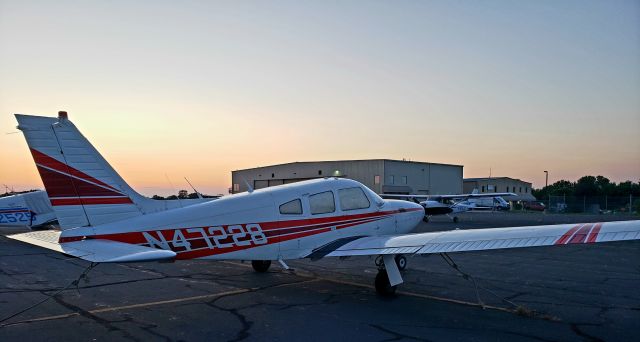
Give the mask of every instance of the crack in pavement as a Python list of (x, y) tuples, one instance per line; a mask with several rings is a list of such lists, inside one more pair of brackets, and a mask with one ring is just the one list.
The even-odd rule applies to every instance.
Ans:
[[(195, 301), (205, 299), (207, 300), (212, 298), (225, 297), (250, 292), (254, 292), (266, 289), (274, 288), (298, 284), (312, 282), (318, 280), (304, 280), (292, 282), (276, 284), (262, 287), (252, 288), (245, 288), (227, 291), (219, 293), (187, 297), (166, 300), (127, 305), (124, 306), (87, 310), (82, 311), (93, 315), (100, 313), (119, 311), (130, 309), (134, 309), (162, 305), (178, 303), (190, 301)], [(67, 318), (80, 315), (79, 311), (70, 313), (23, 320), (5, 324), (0, 327), (1, 328), (23, 324)], [(52, 298), (56, 299), (57, 297)]]
[(127, 331), (117, 327), (113, 325), (111, 321), (102, 318), (90, 312), (85, 310), (80, 307), (67, 302), (62, 299), (61, 296), (54, 296), (53, 300), (62, 306), (66, 308), (76, 312), (80, 316), (84, 317), (91, 320), (104, 327), (110, 332), (117, 331), (121, 333), (124, 338), (134, 341), (143, 341), (137, 338), (136, 338)]
[[(245, 315), (239, 311), (263, 305), (265, 303), (256, 303), (243, 307), (229, 308), (225, 308), (215, 302), (217, 302), (223, 299), (237, 294), (228, 294), (230, 295), (220, 296), (204, 304), (216, 309), (230, 314), (237, 318), (241, 325), (241, 329), (236, 333), (236, 337), (228, 341), (231, 342), (235, 342), (244, 340), (250, 337), (249, 331), (253, 325), (253, 321), (247, 319)], [(250, 293), (286, 286), (319, 281), (316, 279), (310, 279), (312, 280), (307, 280), (288, 282), (281, 284), (277, 284), (248, 289), (249, 290), (243, 293)]]
[[(415, 325), (397, 324), (393, 324), (394, 326), (403, 327), (410, 327), (414, 328), (417, 327), (421, 328), (441, 330), (460, 331), (476, 332), (479, 331), (475, 328), (468, 328), (457, 326), (444, 326), (432, 325), (434, 326), (426, 325)], [(515, 336), (522, 337), (545, 342), (554, 342), (557, 340), (551, 340), (536, 336), (528, 334), (511, 331), (508, 330), (496, 329), (491, 328), (486, 330), (507, 335), (511, 335)], [(387, 328), (391, 334), (391, 330)], [(410, 336), (409, 338), (415, 338)]]
[(431, 340), (429, 340), (399, 333), (389, 329), (376, 324), (369, 324), (369, 326), (374, 328), (380, 331), (384, 332), (393, 336), (392, 338), (380, 340), (381, 342), (384, 341), (399, 341), (405, 339), (409, 339), (419, 341), (431, 342)]
[(577, 335), (584, 338), (584, 339), (588, 341), (599, 342), (604, 342), (604, 340), (586, 333), (579, 328), (579, 326), (594, 326), (598, 327), (602, 325), (600, 324), (586, 324), (588, 323), (581, 324), (575, 323), (571, 323), (570, 326), (571, 330)]

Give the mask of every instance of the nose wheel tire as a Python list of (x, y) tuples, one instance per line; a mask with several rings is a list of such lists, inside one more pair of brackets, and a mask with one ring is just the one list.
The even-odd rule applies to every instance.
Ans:
[(428, 216), (424, 216), (423, 219), (424, 222), (427, 223), (429, 222), (429, 217)]
[(376, 291), (380, 296), (387, 297), (393, 296), (396, 292), (397, 286), (390, 286), (389, 279), (386, 270), (379, 270), (376, 276), (375, 281), (375, 287)]
[(458, 223), (459, 220), (457, 216), (454, 216), (452, 220), (453, 220), (454, 223)]
[(271, 264), (271, 260), (253, 260), (252, 262), (252, 266), (255, 271), (261, 273), (267, 272)]
[(399, 270), (402, 271), (406, 269), (407, 265), (407, 259), (405, 256), (401, 255), (397, 255), (395, 258), (395, 261)]

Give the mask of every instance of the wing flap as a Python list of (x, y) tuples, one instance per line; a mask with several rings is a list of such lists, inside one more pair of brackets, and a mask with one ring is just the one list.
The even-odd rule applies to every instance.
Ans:
[(80, 241), (62, 243), (58, 243), (61, 232), (57, 231), (40, 231), (27, 233), (11, 235), (6, 237), (20, 241), (93, 262), (133, 262), (150, 261), (170, 259), (176, 256), (175, 252), (113, 241), (100, 239), (88, 239)]
[(462, 230), (399, 235), (364, 237), (343, 245), (325, 256), (383, 255), (388, 254), (427, 254), (487, 250), (557, 245), (593, 243), (640, 239), (640, 221), (621, 221), (617, 222), (572, 224), (501, 228)]

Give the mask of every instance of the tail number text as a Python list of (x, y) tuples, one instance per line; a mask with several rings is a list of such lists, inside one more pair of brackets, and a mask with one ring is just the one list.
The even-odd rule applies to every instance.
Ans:
[(150, 247), (159, 248), (177, 251), (188, 251), (205, 248), (211, 249), (218, 248), (222, 249), (227, 248), (267, 244), (267, 238), (263, 232), (259, 224), (247, 224), (243, 225), (217, 226), (177, 229), (175, 230), (162, 230), (142, 233)]

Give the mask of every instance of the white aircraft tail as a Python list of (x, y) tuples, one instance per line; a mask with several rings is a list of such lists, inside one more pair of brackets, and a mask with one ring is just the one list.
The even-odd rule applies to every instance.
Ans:
[(82, 226), (93, 226), (125, 219), (148, 213), (177, 207), (181, 203), (167, 203), (179, 201), (156, 201), (140, 195), (131, 188), (98, 152), (67, 117), (66, 112), (60, 112), (57, 118), (15, 114), (19, 124), (18, 128), (23, 132), (62, 230)]

